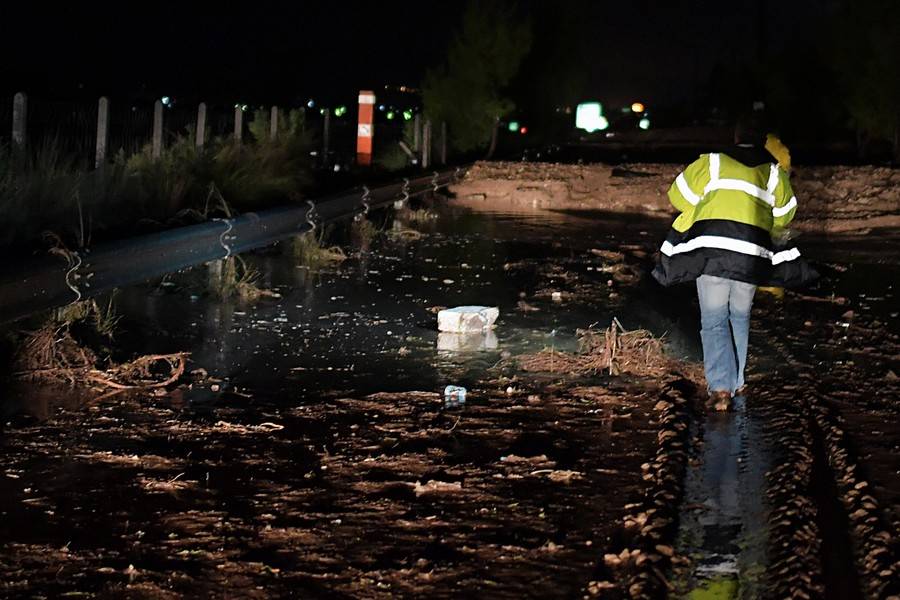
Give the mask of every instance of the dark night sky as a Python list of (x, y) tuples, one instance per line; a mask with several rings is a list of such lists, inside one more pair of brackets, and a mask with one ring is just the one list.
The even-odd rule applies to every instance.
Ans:
[[(52, 5), (48, 2), (2, 2), (0, 9), (0, 75), (4, 92), (20, 89), (66, 97), (76, 95), (157, 95), (286, 102), (317, 94), (349, 94), (358, 89), (390, 83), (417, 85), (427, 68), (440, 62), (465, 5), (463, 1), (403, 2), (395, 0), (372, 1), (203, 3), (185, 2), (83, 2)], [(538, 20), (567, 13), (573, 26), (556, 35), (576, 36), (582, 51), (570, 59), (585, 71), (585, 93), (613, 100), (640, 98), (655, 101), (692, 97), (716, 63), (729, 64), (756, 56), (759, 24), (764, 23), (766, 44), (776, 51), (789, 39), (808, 35), (810, 17), (819, 17), (830, 0), (800, 0), (772, 3), (759, 12), (760, 0), (662, 2), (658, 1), (522, 0), (520, 9)]]

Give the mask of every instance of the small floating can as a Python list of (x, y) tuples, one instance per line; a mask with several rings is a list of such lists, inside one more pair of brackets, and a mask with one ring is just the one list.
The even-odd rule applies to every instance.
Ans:
[(465, 387), (451, 385), (445, 386), (444, 395), (444, 408), (457, 408), (465, 405), (466, 393), (467, 391)]

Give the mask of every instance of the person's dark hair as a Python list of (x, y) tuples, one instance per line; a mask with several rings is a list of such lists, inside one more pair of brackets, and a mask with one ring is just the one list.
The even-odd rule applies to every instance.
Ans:
[(734, 140), (736, 144), (751, 144), (755, 146), (763, 146), (766, 141), (767, 130), (765, 121), (761, 112), (755, 111), (750, 113), (746, 113), (740, 116), (736, 123), (734, 133)]

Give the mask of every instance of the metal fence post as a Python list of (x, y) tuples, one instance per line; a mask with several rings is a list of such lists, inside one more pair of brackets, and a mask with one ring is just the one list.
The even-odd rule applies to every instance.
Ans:
[(235, 108), (234, 117), (234, 140), (237, 145), (240, 146), (242, 142), (243, 120), (243, 111), (241, 106), (237, 105)]
[(163, 105), (161, 100), (157, 100), (154, 104), (153, 130), (152, 135), (152, 158), (156, 159), (160, 158), (162, 150), (163, 114)]
[(273, 141), (276, 139), (278, 130), (278, 113), (279, 115), (278, 107), (273, 105), (270, 112), (270, 137)]
[(447, 124), (445, 120), (441, 124), (441, 164), (443, 165), (447, 164), (447, 151), (448, 147), (447, 132)]
[(431, 155), (431, 151), (432, 125), (430, 120), (425, 120), (423, 127), (422, 138), (422, 168), (427, 169), (430, 163)]
[(12, 133), (12, 140), (13, 144), (19, 147), (24, 147), (26, 139), (27, 109), (27, 97), (25, 93), (19, 92), (14, 95), (13, 104)]
[(330, 121), (331, 109), (325, 109), (323, 128), (323, 151), (322, 164), (326, 165), (328, 161), (328, 157), (330, 140)]
[(205, 143), (206, 133), (207, 105), (202, 101), (198, 106), (197, 123), (195, 135), (196, 135), (195, 144), (197, 148), (202, 148)]
[(100, 97), (98, 104), (97, 132), (96, 141), (95, 166), (96, 170), (102, 167), (106, 160), (108, 139), (109, 117), (109, 100), (105, 97)]

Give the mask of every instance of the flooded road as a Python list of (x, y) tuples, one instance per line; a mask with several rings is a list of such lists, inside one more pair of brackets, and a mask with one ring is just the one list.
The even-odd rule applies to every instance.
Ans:
[[(21, 389), (5, 401), (0, 484), (0, 592), (8, 597), (419, 597), (560, 597), (666, 593), (669, 560), (705, 577), (723, 570), (744, 584), (742, 597), (758, 597), (769, 583), (759, 569), (774, 563), (769, 538), (772, 480), (764, 474), (785, 458), (783, 445), (757, 443), (762, 434), (777, 435), (776, 418), (759, 395), (746, 400), (754, 409), (704, 420), (697, 391), (674, 374), (663, 381), (649, 377), (520, 372), (515, 357), (544, 350), (576, 352), (579, 329), (608, 326), (615, 316), (629, 329), (644, 328), (666, 337), (673, 356), (699, 359), (698, 319), (692, 289), (662, 291), (645, 277), (668, 221), (587, 211), (484, 210), (442, 202), (375, 218), (378, 233), (370, 239), (343, 228), (332, 233), (350, 257), (339, 265), (314, 270), (301, 265), (287, 246), (244, 258), (259, 274), (258, 285), (279, 295), (249, 303), (210, 295), (207, 269), (196, 269), (117, 293), (118, 353), (190, 352), (193, 383), (159, 391), (82, 397), (59, 390)], [(760, 356), (751, 360), (751, 380), (775, 396), (791, 379), (770, 348), (779, 306), (765, 300), (757, 309)], [(437, 333), (435, 308), (471, 304), (499, 306), (501, 317), (493, 334), (464, 339)], [(834, 287), (851, 286), (855, 310), (877, 312), (886, 332), (896, 332), (895, 298), (866, 275), (851, 283), (850, 275), (884, 268), (864, 262), (835, 276)], [(831, 300), (797, 300), (793, 319), (816, 319), (810, 333), (835, 316)], [(448, 383), (469, 388), (465, 408), (444, 409), (440, 392)], [(880, 470), (873, 480), (890, 492), (897, 478)], [(826, 369), (820, 359), (804, 367), (811, 372)], [(884, 367), (898, 373), (894, 356)]]

